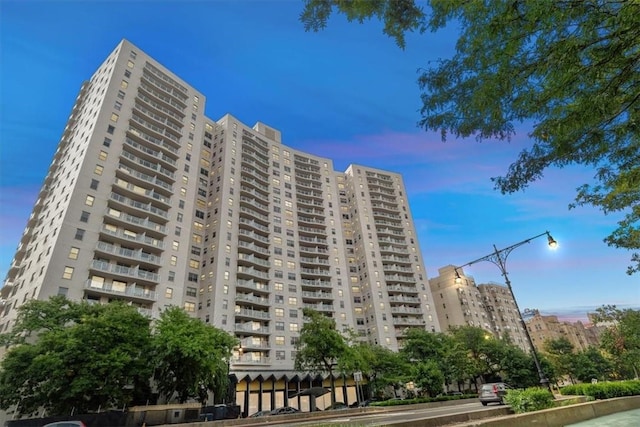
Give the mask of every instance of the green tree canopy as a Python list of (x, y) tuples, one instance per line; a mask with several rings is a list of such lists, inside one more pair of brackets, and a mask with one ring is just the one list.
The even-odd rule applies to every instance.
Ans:
[(567, 375), (573, 384), (573, 361), (575, 356), (574, 351), (574, 347), (568, 339), (564, 337), (556, 339), (549, 339), (544, 342), (543, 346), (544, 350), (553, 366), (557, 374), (562, 376)]
[[(532, 182), (540, 179), (547, 168), (578, 164), (590, 166), (596, 170), (594, 182), (580, 186), (573, 205), (594, 205), (605, 213), (620, 212), (625, 214), (617, 227), (604, 241), (611, 246), (633, 250), (640, 249), (640, 62), (640, 2), (599, 0), (586, 1), (470, 0), (380, 0), (372, 1), (306, 0), (301, 20), (307, 30), (324, 29), (334, 8), (352, 22), (376, 18), (384, 21), (384, 32), (404, 48), (406, 32), (436, 31), (452, 23), (461, 29), (452, 58), (441, 59), (422, 71), (418, 79), (422, 101), (420, 126), (428, 130), (440, 131), (443, 140), (450, 136), (508, 140), (515, 134), (516, 124), (531, 124), (532, 147), (523, 150), (503, 177), (494, 178), (495, 185), (503, 194), (523, 190)], [(640, 253), (634, 253), (627, 273), (640, 272)]]
[(15, 345), (10, 348), (0, 364), (0, 408), (5, 409), (18, 404), (17, 413), (29, 414), (43, 407), (48, 415), (70, 414), (72, 410), (79, 412), (129, 405), (136, 397), (148, 395), (151, 365), (148, 361), (150, 346), (149, 320), (132, 307), (123, 304), (93, 305), (71, 302), (59, 296), (47, 301), (30, 301), (21, 307), (15, 330), (30, 334), (37, 334), (38, 338), (33, 340), (17, 340)]
[(640, 310), (626, 309), (622, 310), (613, 305), (606, 305), (596, 309), (595, 323), (606, 325), (606, 329), (601, 338), (601, 348), (608, 353), (615, 363), (619, 376), (627, 378), (638, 378), (640, 371)]
[(170, 400), (176, 395), (179, 402), (183, 403), (190, 398), (196, 398), (203, 403), (207, 401), (208, 392), (212, 391), (218, 402), (227, 394), (228, 382), (228, 365), (233, 349), (237, 342), (235, 338), (224, 331), (204, 323), (200, 320), (189, 316), (185, 311), (178, 307), (171, 307), (162, 313), (155, 326), (155, 333), (153, 338), (155, 369), (154, 375), (159, 391)]
[[(303, 313), (305, 322), (300, 332), (300, 337), (297, 347), (297, 351), (294, 365), (296, 370), (307, 371), (318, 373), (324, 372), (328, 373), (332, 382), (334, 371), (340, 359), (345, 357), (352, 361), (354, 357), (347, 354), (351, 352), (344, 336), (336, 329), (336, 325), (334, 320), (312, 309), (303, 309)], [(331, 402), (335, 404), (335, 388), (332, 386), (331, 395)]]

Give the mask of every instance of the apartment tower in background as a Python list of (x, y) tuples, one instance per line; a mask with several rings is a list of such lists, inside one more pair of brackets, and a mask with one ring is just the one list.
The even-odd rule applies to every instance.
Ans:
[[(262, 378), (291, 378), (296, 345), (303, 323), (302, 308), (312, 308), (334, 318), (340, 330), (355, 329), (363, 340), (397, 350), (408, 327), (440, 331), (401, 175), (352, 164), (345, 172), (334, 171), (332, 161), (282, 145), (280, 132), (259, 122), (250, 128), (229, 114), (216, 121), (205, 117), (205, 96), (124, 39), (80, 91), (0, 293), (4, 306), (0, 315), (0, 333), (11, 329), (20, 306), (30, 299), (44, 300), (59, 294), (97, 304), (121, 299), (138, 308), (141, 313), (156, 318), (167, 306), (178, 305), (195, 317), (235, 335), (241, 343), (231, 362), (231, 370), (241, 382)], [(271, 401), (275, 404), (287, 399), (286, 394)]]
[(507, 287), (498, 283), (477, 284), (472, 276), (466, 276), (463, 269), (450, 265), (438, 269), (439, 275), (429, 281), (435, 304), (435, 308), (443, 332), (455, 326), (471, 326), (480, 327), (493, 334), (496, 338), (508, 340), (525, 351), (530, 351), (525, 332), (519, 318), (516, 305)]

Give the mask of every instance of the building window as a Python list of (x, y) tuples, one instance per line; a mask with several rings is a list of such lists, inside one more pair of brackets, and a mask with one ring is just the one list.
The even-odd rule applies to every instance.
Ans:
[(99, 183), (99, 181), (95, 179), (92, 179), (91, 181), (90, 188), (94, 190), (97, 190)]
[(102, 150), (101, 150), (99, 154), (99, 159), (103, 161), (106, 161), (107, 157), (108, 157), (108, 153)]
[(285, 351), (276, 351), (276, 360), (285, 360)]
[(126, 80), (122, 80), (121, 83), (120, 87), (123, 89), (126, 89), (128, 86), (128, 82)]
[(59, 286), (57, 295), (61, 295), (66, 297), (68, 293), (68, 288), (66, 287), (60, 287)]
[(85, 205), (89, 206), (93, 206), (93, 204), (95, 200), (94, 196), (88, 195), (85, 200)]
[(74, 259), (75, 261), (78, 257), (79, 253), (79, 248), (75, 247), (71, 247), (70, 250), (68, 257), (70, 259)]
[(80, 220), (82, 222), (88, 222), (90, 215), (90, 213), (86, 211), (82, 211), (81, 213)]
[(114, 126), (110, 125), (109, 125), (107, 129), (107, 133), (112, 134), (114, 134), (115, 128)]
[(73, 267), (66, 266), (64, 269), (64, 271), (62, 277), (64, 279), (70, 280), (71, 279), (73, 275), (74, 269)]
[(186, 292), (186, 296), (189, 297), (197, 297), (197, 289), (193, 287), (187, 287)]
[(85, 231), (86, 230), (81, 229), (77, 229), (74, 238), (77, 240), (83, 240), (84, 235)]
[(94, 168), (94, 173), (97, 175), (102, 175), (104, 167), (100, 165), (96, 165), (95, 170)]
[(195, 312), (195, 303), (191, 302), (185, 302), (184, 307), (185, 311), (190, 312)]
[(169, 287), (167, 287), (165, 291), (165, 298), (168, 299), (172, 299), (173, 293), (173, 289)]
[(276, 335), (275, 340), (276, 345), (284, 345), (285, 343), (285, 337), (283, 336), (277, 336)]
[(104, 142), (103, 140), (103, 145), (106, 147), (110, 147), (110, 145), (112, 141), (110, 138), (105, 137)]
[(119, 118), (119, 115), (115, 113), (112, 113), (111, 117), (111, 121), (113, 122), (117, 122)]

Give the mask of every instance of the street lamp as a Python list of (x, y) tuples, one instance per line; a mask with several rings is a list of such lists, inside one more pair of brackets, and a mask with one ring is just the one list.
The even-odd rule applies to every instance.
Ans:
[(555, 249), (558, 245), (557, 241), (553, 239), (549, 232), (545, 232), (500, 250), (493, 244), (494, 252), (490, 254), (477, 259), (455, 268), (455, 281), (459, 284), (462, 280), (458, 272), (458, 268), (462, 268), (482, 261), (489, 261), (498, 267), (505, 281), (514, 303), (520, 321), (531, 350), (539, 378), (540, 385), (546, 388), (553, 393), (549, 381), (546, 377), (542, 369), (534, 346), (530, 335), (517, 303), (511, 284), (507, 274), (506, 265), (506, 261), (508, 256), (514, 249), (530, 242), (535, 239), (543, 236), (547, 237), (549, 247)]

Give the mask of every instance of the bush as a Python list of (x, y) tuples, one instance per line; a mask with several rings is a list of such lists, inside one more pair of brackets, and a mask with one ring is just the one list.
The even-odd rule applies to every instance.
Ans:
[(505, 396), (504, 401), (511, 406), (512, 410), (516, 413), (530, 412), (553, 407), (554, 403), (554, 397), (547, 389), (536, 387), (523, 390), (509, 390)]
[(377, 406), (382, 407), (415, 404), (445, 401), (465, 399), (474, 398), (478, 398), (477, 394), (465, 394), (463, 395), (440, 395), (436, 397), (420, 397), (409, 399), (399, 400), (401, 399), (392, 399), (384, 401), (373, 402), (370, 406)]
[(560, 390), (561, 394), (566, 395), (585, 395), (594, 397), (596, 399), (604, 399), (627, 396), (640, 395), (640, 380), (632, 380), (628, 381), (606, 382), (577, 384), (564, 387)]

